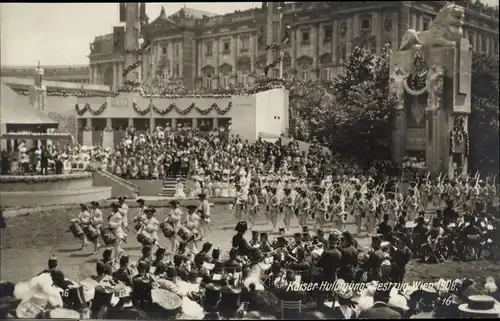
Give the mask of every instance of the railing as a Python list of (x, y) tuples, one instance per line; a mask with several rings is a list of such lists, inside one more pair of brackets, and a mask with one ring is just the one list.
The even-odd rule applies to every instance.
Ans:
[(129, 187), (133, 189), (135, 193), (139, 193), (139, 186), (136, 185), (120, 177), (106, 171), (102, 170), (98, 170), (102, 175), (122, 185)]

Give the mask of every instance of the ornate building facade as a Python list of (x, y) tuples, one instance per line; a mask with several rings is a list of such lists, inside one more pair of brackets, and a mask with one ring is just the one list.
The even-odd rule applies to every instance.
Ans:
[[(137, 8), (132, 12), (141, 31), (150, 41), (151, 49), (140, 54), (141, 67), (134, 70), (143, 81), (165, 83), (178, 83), (190, 88), (208, 88), (227, 87), (237, 84), (250, 84), (263, 73), (264, 68), (279, 58), (280, 53), (265, 49), (272, 45), (280, 45), (282, 50), (282, 68), (288, 75), (294, 74), (304, 79), (328, 81), (341, 70), (343, 62), (357, 45), (373, 53), (380, 54), (385, 44), (389, 44), (393, 51), (397, 51), (404, 33), (409, 27), (419, 31), (428, 29), (437, 12), (445, 5), (446, 1), (354, 1), (348, 2), (306, 2), (282, 3), (264, 2), (261, 8), (241, 11), (219, 16), (202, 13), (192, 9), (183, 9), (169, 17), (163, 9), (158, 17), (150, 22), (141, 23)], [(124, 61), (125, 40), (131, 29), (119, 27), (111, 34), (97, 37), (91, 46), (90, 63), (92, 83), (109, 85), (116, 90), (124, 81), (124, 72), (127, 68)], [(468, 38), (474, 51), (495, 54), (499, 52), (499, 27), (498, 10), (465, 1), (455, 1), (467, 8), (464, 29), (464, 37)], [(272, 64), (267, 76), (280, 76), (280, 64)]]

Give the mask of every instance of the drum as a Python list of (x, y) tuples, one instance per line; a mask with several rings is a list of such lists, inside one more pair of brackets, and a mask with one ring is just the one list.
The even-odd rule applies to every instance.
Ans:
[(154, 244), (155, 242), (153, 238), (149, 237), (142, 233), (138, 233), (140, 234), (137, 234), (137, 241), (143, 245), (146, 246), (150, 246)]
[(77, 221), (72, 221), (70, 225), (70, 230), (76, 239), (77, 238), (78, 238), (85, 234), (79, 222)]
[(175, 235), (175, 231), (173, 227), (171, 225), (164, 222), (163, 221), (160, 225), (160, 228), (166, 238), (169, 238)]
[(191, 241), (194, 237), (193, 233), (186, 227), (185, 226), (181, 226), (176, 234), (185, 242)]
[(106, 227), (101, 229), (101, 233), (100, 233), (105, 244), (106, 245), (112, 245), (116, 240), (117, 239), (115, 234), (113, 232), (109, 227)]
[(134, 226), (135, 230), (138, 231), (143, 227), (143, 226), (142, 222), (137, 222)]
[(89, 240), (92, 241), (96, 239), (99, 235), (99, 231), (93, 226), (92, 225), (88, 225), (84, 227), (83, 226), (83, 231)]

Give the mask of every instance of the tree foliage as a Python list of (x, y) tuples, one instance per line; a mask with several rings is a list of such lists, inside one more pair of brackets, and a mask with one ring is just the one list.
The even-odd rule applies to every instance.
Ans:
[(391, 129), (390, 118), (395, 102), (389, 95), (389, 72), (391, 51), (387, 45), (380, 56), (366, 53), (360, 48), (356, 48), (345, 63), (345, 72), (335, 78), (331, 87), (336, 100), (335, 108), (331, 115), (330, 128), (332, 149), (341, 155), (356, 159), (358, 162), (365, 163), (375, 159), (380, 160), (388, 160), (390, 156), (390, 145)]
[(499, 103), (499, 66), (498, 57), (481, 54), (474, 54), (472, 61), (471, 90), (471, 113), (469, 117), (468, 125), (471, 148), (469, 158), (469, 168), (473, 171), (479, 170), (484, 173), (498, 173), (499, 159)]

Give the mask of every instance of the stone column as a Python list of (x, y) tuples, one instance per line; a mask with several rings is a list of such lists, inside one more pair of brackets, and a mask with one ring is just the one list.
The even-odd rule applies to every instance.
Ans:
[(417, 21), (417, 14), (413, 12), (412, 14), (411, 12), (411, 28), (417, 30), (418, 30)]
[(203, 42), (201, 39), (197, 44), (197, 50), (198, 54), (197, 61), (197, 76), (200, 77), (202, 76), (202, 64), (203, 46), (204, 48)]
[(134, 127), (134, 118), (128, 118), (128, 126), (129, 128)]
[(93, 74), (93, 66), (91, 65), (89, 65), (89, 82), (87, 83), (92, 84), (93, 82), (93, 78), (92, 80)]
[(180, 50), (179, 51), (179, 58), (178, 56), (177, 61), (179, 64), (179, 76), (180, 78), (184, 78), (184, 62), (184, 51), (183, 40), (181, 40), (178, 44)]
[[(103, 140), (102, 144), (103, 148), (108, 148), (106, 147), (113, 148), (114, 146), (114, 135), (113, 131), (108, 130), (104, 130), (103, 133)], [(107, 118), (106, 121), (106, 129), (112, 129), (112, 120), (111, 118)]]
[(312, 51), (313, 63), (312, 67), (314, 71), (312, 74), (313, 78), (314, 79), (318, 79), (319, 59), (318, 54), (319, 30), (319, 26), (318, 24), (315, 24), (311, 25), (311, 47)]
[(215, 49), (213, 54), (215, 55), (213, 61), (215, 61), (215, 67), (214, 65), (215, 71), (215, 76), (216, 82), (215, 87), (217, 88), (219, 87), (220, 79), (219, 66), (220, 68), (220, 58), (221, 54), (220, 47), (220, 41), (219, 37), (217, 37), (214, 39), (215, 43)]
[(350, 16), (347, 21), (346, 41), (346, 58), (351, 54), (352, 50), (353, 27), (353, 20)]
[(297, 38), (299, 33), (297, 31), (297, 27), (294, 26), (292, 30), (291, 31), (291, 50), (290, 54), (291, 62), (291, 68), (296, 69), (297, 69), (297, 45), (298, 41)]
[[(86, 146), (91, 146), (92, 144), (92, 130), (84, 130), (83, 133), (83, 145)], [(92, 118), (87, 118), (87, 128), (92, 128)]]
[(392, 40), (394, 41), (392, 48), (399, 48), (400, 45), (404, 35), (406, 32), (410, 27), (410, 15), (408, 6), (402, 5), (401, 10), (398, 15), (398, 26), (397, 30), (398, 30), (397, 38)]
[(194, 129), (198, 128), (198, 119), (196, 118), (192, 118), (192, 128)]
[(417, 19), (417, 31), (423, 31), (423, 16), (421, 15), (419, 15)]
[(119, 63), (118, 61), (118, 88), (122, 86), (123, 84), (123, 76), (124, 64), (121, 60)]
[(253, 73), (255, 72), (256, 58), (257, 53), (258, 55), (257, 42), (256, 35), (251, 35), (249, 39), (249, 46), (250, 66), (250, 72)]
[(351, 19), (350, 23), (348, 21), (348, 29), (350, 24), (351, 27), (351, 36), (349, 39), (350, 43), (355, 37), (357, 37), (360, 35), (361, 27), (360, 19), (358, 14), (357, 14)]
[(233, 83), (237, 83), (237, 67), (238, 47), (238, 38), (236, 34), (232, 39), (232, 49), (231, 47), (232, 53), (232, 58), (233, 62), (232, 71)]
[(332, 26), (332, 47), (331, 51), (332, 55), (332, 63), (335, 64), (337, 63), (337, 56), (338, 36), (338, 20), (334, 20)]
[(152, 132), (152, 131), (155, 127), (155, 119), (152, 117), (150, 117), (149, 120), (149, 128), (151, 132)]
[(177, 120), (176, 118), (172, 118), (171, 121), (171, 127), (174, 131), (176, 129), (177, 125)]
[(376, 54), (379, 55), (381, 54), (383, 43), (383, 32), (384, 28), (383, 25), (384, 25), (381, 12), (376, 11), (378, 12), (373, 12), (372, 24), (371, 26), (374, 34), (376, 38)]
[(215, 117), (213, 119), (213, 129), (216, 129), (214, 130), (218, 129), (219, 125), (218, 127), (218, 119), (219, 118)]
[(113, 81), (112, 90), (117, 90), (118, 88), (118, 75), (117, 64), (114, 60), (112, 63), (113, 69)]
[(92, 65), (92, 71), (93, 75), (92, 78), (92, 82), (93, 84), (97, 84), (99, 83), (98, 74), (98, 66), (99, 65), (96, 64)]

